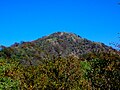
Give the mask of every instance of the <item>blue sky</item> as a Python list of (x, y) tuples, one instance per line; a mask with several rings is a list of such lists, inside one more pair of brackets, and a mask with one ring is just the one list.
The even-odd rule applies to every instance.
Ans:
[(108, 45), (109, 45), (109, 43), (113, 41), (117, 41), (117, 33), (120, 32), (120, 5), (118, 5), (118, 2), (120, 2), (120, 0), (0, 0), (0, 45), (10, 46), (16, 42), (25, 41), (31, 41), (55, 32), (62, 31), (75, 33), (83, 37), (93, 41), (102, 42)]

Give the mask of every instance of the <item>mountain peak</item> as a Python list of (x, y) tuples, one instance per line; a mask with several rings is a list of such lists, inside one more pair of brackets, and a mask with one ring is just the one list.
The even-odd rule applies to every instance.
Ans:
[(67, 36), (71, 36), (80, 37), (80, 36), (73, 33), (67, 32), (57, 32), (50, 35), (57, 36), (64, 36), (62, 35)]
[[(44, 59), (43, 58), (47, 57), (54, 58), (52, 57), (57, 56), (59, 55), (63, 57), (68, 57), (66, 56), (73, 55), (79, 57), (82, 55), (90, 53), (97, 53), (97, 54), (102, 52), (107, 53), (115, 52), (115, 50), (110, 47), (109, 47), (102, 43), (99, 43), (88, 40), (84, 38), (82, 38), (78, 35), (72, 33), (62, 32), (58, 32), (54, 33), (44, 37), (31, 42), (27, 42), (15, 45), (13, 45), (13, 46), (8, 48), (9, 51), (9, 48), (12, 48), (10, 49), (12, 53), (13, 54), (8, 54), (8, 51), (6, 52), (7, 54), (6, 56), (9, 55), (9, 57), (20, 56), (24, 56), (28, 55), (29, 57), (30, 58), (34, 60), (32, 61), (39, 60), (39, 58), (40, 58)], [(2, 51), (4, 51), (3, 49)]]

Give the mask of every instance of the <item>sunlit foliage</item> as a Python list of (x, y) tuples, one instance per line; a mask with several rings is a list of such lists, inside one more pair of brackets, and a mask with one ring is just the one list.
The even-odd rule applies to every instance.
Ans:
[(0, 48), (0, 90), (119, 90), (120, 88), (120, 52), (105, 45), (101, 43), (98, 43), (92, 42), (86, 39), (84, 39), (73, 34), (61, 33), (56, 33), (46, 37), (44, 37), (35, 41), (31, 42), (26, 42), (16, 43), (10, 47), (6, 47), (2, 46)]

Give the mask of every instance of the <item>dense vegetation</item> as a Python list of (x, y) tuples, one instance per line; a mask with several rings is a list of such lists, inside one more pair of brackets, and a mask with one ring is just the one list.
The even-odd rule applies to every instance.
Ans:
[[(94, 43), (90, 41), (86, 40), (84, 43), (84, 39), (73, 34), (68, 34), (62, 35), (65, 33), (58, 33), (37, 40), (32, 42), (22, 42), (21, 44), (17, 43), (16, 43), (10, 47), (4, 47), (2, 46), (0, 53), (0, 90), (119, 90), (120, 88), (120, 56), (119, 52), (103, 44), (98, 43)], [(59, 42), (59, 37), (61, 39), (60, 44), (54, 44)], [(72, 41), (68, 42), (72, 36), (73, 37)], [(56, 41), (51, 41), (54, 37)], [(88, 52), (83, 53), (88, 49), (89, 48)], [(78, 52), (83, 49), (82, 53)], [(67, 51), (62, 47), (66, 47)], [(68, 45), (66, 45), (70, 43), (72, 44)], [(72, 52), (74, 54), (69, 54)], [(62, 51), (63, 52), (65, 52), (63, 55)], [(48, 40), (49, 42), (46, 41)], [(77, 44), (74, 43), (76, 42)], [(57, 47), (55, 46), (58, 45)], [(71, 50), (74, 49), (73, 51)], [(81, 54), (76, 54), (79, 53)]]
[(119, 90), (120, 88), (120, 58), (117, 56), (110, 56), (103, 59), (101, 58), (96, 58), (89, 61), (81, 59), (75, 58), (77, 57), (69, 56), (71, 57), (63, 58), (59, 57), (54, 59), (50, 61), (48, 60), (43, 61), (45, 62), (35, 66), (31, 65), (24, 65), (20, 64), (17, 60), (4, 59), (0, 59), (0, 89), (5, 90), (20, 90), (18, 89), (25, 90), (69, 90), (85, 90), (89, 89), (90, 90), (94, 89), (107, 90), (105, 89), (114, 90)]

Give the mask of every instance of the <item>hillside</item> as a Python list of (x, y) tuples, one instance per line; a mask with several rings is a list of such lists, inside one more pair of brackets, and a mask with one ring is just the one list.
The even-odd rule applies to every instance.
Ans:
[(12, 46), (8, 47), (1, 46), (0, 55), (0, 90), (120, 90), (120, 52), (102, 43), (99, 43), (88, 40), (77, 35), (72, 33), (61, 32), (57, 32), (47, 36), (43, 37), (31, 42), (26, 42), (16, 43)]
[(62, 32), (58, 32), (47, 36), (43, 37), (31, 42), (28, 42), (16, 43), (10, 47), (6, 48), (7, 47), (3, 47), (3, 48), (0, 52), (0, 56), (3, 57), (12, 58), (16, 58), (20, 60), (21, 62), (26, 63), (27, 59), (29, 59), (31, 60), (33, 64), (37, 62), (42, 59), (51, 59), (55, 57), (60, 56), (65, 57), (73, 55), (74, 56), (79, 57), (86, 54), (91, 53), (97, 54), (100, 53), (116, 53), (117, 55), (117, 51), (114, 49), (110, 47), (105, 45), (106, 44), (91, 41), (81, 37), (75, 34), (71, 33)]

